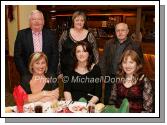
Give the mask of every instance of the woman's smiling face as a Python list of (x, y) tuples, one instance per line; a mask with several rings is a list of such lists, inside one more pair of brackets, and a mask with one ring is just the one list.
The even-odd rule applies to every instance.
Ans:
[(83, 48), (84, 47), (80, 45), (76, 47), (76, 57), (79, 63), (80, 62), (87, 62), (89, 55), (89, 53), (85, 50), (87, 49)]
[(122, 63), (122, 65), (123, 69), (127, 75), (133, 75), (135, 72), (137, 68), (137, 63), (133, 60), (132, 59), (129, 55), (126, 59), (125, 57)]
[(33, 69), (33, 74), (39, 75), (43, 75), (46, 69), (47, 65), (46, 61), (44, 57), (42, 57), (42, 58), (33, 63), (32, 67)]
[(84, 18), (81, 14), (80, 16), (77, 16), (74, 20), (74, 28), (81, 29), (83, 29), (85, 21), (84, 22)]

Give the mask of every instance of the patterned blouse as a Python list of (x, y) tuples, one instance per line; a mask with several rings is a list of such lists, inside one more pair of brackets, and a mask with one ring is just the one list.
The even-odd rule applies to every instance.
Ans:
[[(61, 72), (64, 74), (70, 72), (68, 71), (72, 71), (74, 61), (73, 63), (73, 59), (72, 52), (74, 45), (78, 42), (80, 42), (75, 40), (72, 37), (70, 33), (70, 30), (67, 30), (63, 32), (59, 40), (59, 47), (60, 57), (60, 61), (59, 65), (61, 68)], [(98, 63), (99, 59), (99, 55), (96, 42), (96, 38), (94, 37), (93, 33), (88, 31), (87, 35), (84, 40), (87, 40), (90, 44), (91, 42), (91, 44), (93, 48), (93, 52), (95, 59), (95, 63)]]
[(153, 91), (151, 83), (149, 79), (143, 75), (142, 75), (136, 84), (130, 87), (131, 88), (126, 88), (123, 84), (123, 82), (118, 82), (117, 84), (113, 84), (112, 91), (111, 89), (111, 94), (109, 103), (111, 104), (115, 104), (117, 108), (119, 108), (121, 104), (123, 99), (126, 98), (128, 99), (129, 103), (129, 112), (137, 113), (144, 112), (152, 112), (153, 108)]

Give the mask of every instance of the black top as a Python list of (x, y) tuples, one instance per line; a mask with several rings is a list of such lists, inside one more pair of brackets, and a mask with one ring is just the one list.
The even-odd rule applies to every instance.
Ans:
[[(24, 80), (25, 81), (21, 83), (21, 85), (26, 92), (28, 94), (32, 94), (32, 92), (30, 86), (30, 81), (32, 77), (32, 75), (27, 76)], [(45, 90), (50, 91), (56, 89), (58, 86), (57, 82), (49, 82), (48, 84), (47, 82), (41, 91)]]
[(101, 71), (99, 66), (97, 65), (95, 65), (91, 71), (87, 73), (82, 75), (75, 71), (73, 71), (70, 73), (68, 74), (71, 74), (67, 76), (69, 76), (69, 78), (68, 82), (64, 83), (64, 91), (66, 91), (71, 92), (72, 98), (75, 101), (79, 100), (82, 96), (83, 97), (89, 101), (92, 97), (87, 94), (91, 94), (96, 96), (100, 99), (102, 92), (102, 86)]
[[(70, 33), (70, 29), (66, 30), (62, 33), (62, 34), (59, 40), (59, 46), (60, 58), (59, 73), (63, 73), (65, 75), (69, 72), (73, 70), (73, 59), (72, 52), (74, 45), (78, 42), (80, 42), (75, 40), (74, 40)], [(92, 46), (93, 56), (94, 54), (95, 63), (98, 63), (99, 59), (99, 55), (96, 42), (96, 38), (94, 36), (92, 32), (88, 31), (87, 35), (86, 36), (83, 40), (79, 40), (81, 41), (85, 41), (89, 42)]]
[[(72, 51), (74, 47), (74, 45), (79, 41), (75, 41), (72, 37), (69, 30), (67, 32), (67, 38), (62, 45), (62, 51), (60, 52), (60, 56), (61, 70), (64, 75), (67, 75), (68, 72), (72, 71), (74, 62), (73, 59)], [(88, 37), (89, 31), (88, 33), (84, 40), (88, 41)]]

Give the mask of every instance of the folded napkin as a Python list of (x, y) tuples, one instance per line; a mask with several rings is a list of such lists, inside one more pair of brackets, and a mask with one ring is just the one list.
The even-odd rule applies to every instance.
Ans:
[(14, 88), (13, 95), (15, 101), (17, 106), (18, 112), (23, 112), (23, 108), (24, 102), (28, 100), (28, 95), (20, 85), (18, 86), (17, 86)]
[(129, 111), (129, 103), (127, 99), (128, 98), (124, 98), (122, 102), (122, 103), (119, 108), (116, 108), (115, 105), (106, 105), (103, 111), (101, 112), (106, 113), (128, 113)]
[(83, 97), (82, 97), (77, 101), (82, 102), (88, 103), (87, 102), (87, 100)]
[(118, 108), (115, 107), (115, 105), (106, 105), (104, 109), (103, 108), (102, 113), (118, 113)]
[(129, 111), (129, 103), (127, 98), (123, 99), (123, 101), (118, 111), (118, 112), (123, 113), (128, 113)]

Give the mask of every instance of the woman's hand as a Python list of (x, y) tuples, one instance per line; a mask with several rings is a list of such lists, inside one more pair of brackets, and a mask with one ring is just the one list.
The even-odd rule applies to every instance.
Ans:
[(57, 78), (61, 80), (63, 79), (63, 74), (59, 74)]
[(54, 92), (50, 91), (42, 91), (42, 95), (43, 97), (50, 96), (54, 96), (56, 94)]
[(59, 97), (59, 88), (56, 88), (56, 89), (52, 91), (54, 95), (56, 98), (57, 100)]
[(42, 91), (42, 98), (39, 100), (43, 102), (57, 100), (59, 97), (59, 88), (56, 89), (51, 91)]
[(46, 97), (48, 94), (48, 92), (47, 91), (43, 91), (42, 92), (41, 91), (42, 97)]
[(49, 96), (47, 97), (55, 96), (58, 100), (59, 94), (59, 88), (56, 89), (51, 91), (44, 91), (46, 90), (42, 91), (43, 98), (44, 97)]
[(70, 92), (66, 91), (65, 90), (64, 95), (66, 101), (72, 100), (72, 97)]
[(100, 99), (96, 96), (93, 96), (89, 102), (92, 103), (96, 104), (99, 100)]
[(96, 104), (95, 103), (91, 101), (88, 101), (88, 102), (87, 106), (91, 106)]

